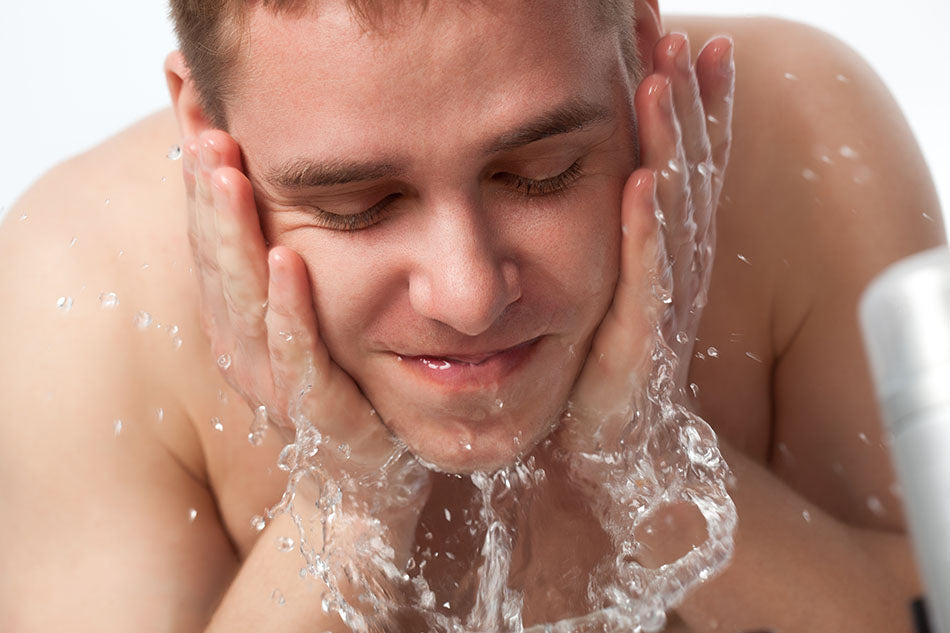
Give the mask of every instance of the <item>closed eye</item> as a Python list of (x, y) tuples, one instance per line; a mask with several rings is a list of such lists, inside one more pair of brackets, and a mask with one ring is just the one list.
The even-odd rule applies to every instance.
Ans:
[(510, 173), (496, 173), (495, 178), (514, 190), (519, 192), (528, 197), (542, 196), (556, 194), (565, 190), (582, 175), (579, 159), (564, 171), (557, 175), (549, 178), (537, 180)]

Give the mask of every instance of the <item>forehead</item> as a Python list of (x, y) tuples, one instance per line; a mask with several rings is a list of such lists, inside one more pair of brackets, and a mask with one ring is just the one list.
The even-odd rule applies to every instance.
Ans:
[(365, 30), (353, 18), (344, 1), (322, 2), (315, 11), (297, 16), (278, 15), (259, 8), (251, 9), (237, 69), (236, 99), (227, 110), (232, 132), (246, 148), (254, 144), (256, 155), (276, 158), (292, 153), (313, 154), (316, 147), (332, 147), (341, 152), (392, 152), (394, 147), (432, 153), (453, 145), (474, 145), (497, 130), (503, 130), (553, 105), (570, 99), (607, 102), (621, 62), (618, 42), (601, 27), (589, 2), (564, 0), (484, 0), (476, 2), (429, 3), (424, 11), (411, 1), (377, 30)]

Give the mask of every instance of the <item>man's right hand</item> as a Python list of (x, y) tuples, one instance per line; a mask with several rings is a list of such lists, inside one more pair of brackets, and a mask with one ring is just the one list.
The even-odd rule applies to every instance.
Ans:
[[(297, 432), (297, 447), (288, 446), (281, 458), (293, 477), (306, 470), (308, 461), (315, 462), (344, 489), (341, 512), (349, 520), (379, 519), (393, 548), (397, 566), (408, 557), (418, 516), (428, 492), (428, 473), (391, 435), (350, 376), (332, 360), (319, 335), (310, 282), (304, 262), (298, 254), (282, 245), (269, 249), (264, 239), (250, 181), (243, 171), (237, 142), (224, 131), (211, 130), (185, 142), (183, 166), (188, 205), (189, 233), (200, 288), (202, 325), (210, 340), (212, 352), (226, 380), (254, 410), (264, 406), (268, 417), (289, 440), (291, 431)], [(319, 447), (317, 456), (296, 454), (304, 439)]]

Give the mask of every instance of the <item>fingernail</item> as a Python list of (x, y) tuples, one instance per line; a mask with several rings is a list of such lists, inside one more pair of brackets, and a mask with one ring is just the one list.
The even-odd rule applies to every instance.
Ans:
[(733, 43), (730, 39), (726, 50), (722, 55), (720, 62), (720, 73), (724, 76), (729, 76), (734, 71), (733, 47)]

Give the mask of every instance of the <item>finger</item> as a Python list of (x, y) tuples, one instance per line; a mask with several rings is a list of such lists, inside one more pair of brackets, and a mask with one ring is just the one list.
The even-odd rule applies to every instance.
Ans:
[(659, 240), (655, 215), (657, 178), (651, 170), (639, 169), (628, 180), (624, 190), (621, 211), (622, 232), (620, 274), (612, 303), (598, 329), (589, 354), (572, 394), (571, 411), (574, 420), (567, 431), (567, 442), (575, 450), (587, 451), (616, 442), (623, 428), (631, 420), (633, 400), (647, 373), (652, 335), (658, 307), (663, 304), (652, 296), (651, 276), (658, 256)]
[(195, 139), (185, 147), (186, 161), (193, 175), (193, 185), (189, 199), (189, 227), (192, 249), (200, 292), (200, 307), (202, 324), (214, 344), (219, 343), (230, 344), (230, 336), (227, 330), (227, 309), (220, 288), (221, 284), (220, 273), (216, 257), (216, 240), (214, 236), (214, 210), (210, 192), (211, 188), (209, 183), (210, 175), (203, 159), (203, 151), (201, 139)]
[(268, 303), (266, 323), (270, 361), (274, 382), (282, 395), (281, 409), (286, 411), (307, 387), (320, 392), (325, 390), (328, 378), (328, 355), (319, 337), (309, 281), (304, 263), (294, 251), (285, 247), (274, 247), (268, 255), (269, 270)]
[(345, 455), (351, 456), (355, 465), (372, 471), (383, 466), (396, 452), (397, 448), (389, 433), (349, 375), (333, 362), (321, 338), (313, 304), (312, 289), (303, 260), (289, 248), (276, 246), (269, 255), (270, 278), (267, 323), (272, 370), (275, 384), (280, 385), (285, 399), (294, 399), (285, 410), (298, 410), (310, 416), (310, 422), (338, 446), (346, 445)]
[(642, 167), (655, 171), (659, 176), (657, 183), (657, 199), (660, 212), (658, 218), (664, 228), (680, 232), (683, 225), (689, 218), (682, 217), (687, 210), (687, 200), (689, 184), (685, 168), (685, 158), (682, 146), (682, 134), (674, 112), (671, 81), (663, 75), (653, 75), (642, 81), (635, 96), (639, 124), (638, 129), (642, 160)]
[[(251, 184), (240, 171), (230, 166), (217, 168), (212, 178), (217, 246), (216, 257), (220, 271), (221, 289), (226, 305), (235, 349), (222, 351), (233, 354), (245, 364), (242, 370), (251, 376), (262, 373), (257, 370), (266, 364), (268, 356), (265, 316), (268, 280), (266, 247), (261, 232)], [(260, 391), (264, 375), (254, 389)]]
[(729, 38), (724, 36), (714, 39), (705, 46), (697, 60), (696, 69), (701, 96), (706, 117), (706, 129), (710, 143), (714, 172), (720, 183), (727, 164), (732, 139), (733, 99), (735, 88), (735, 70), (733, 56), (733, 41)]
[(674, 110), (681, 129), (684, 153), (687, 164), (687, 169), (692, 170), (698, 165), (707, 163), (709, 156), (709, 142), (707, 137), (705, 119), (698, 81), (691, 64), (690, 47), (687, 36), (675, 33), (666, 36), (659, 41), (656, 47), (655, 56), (657, 71), (670, 78), (673, 96)]

